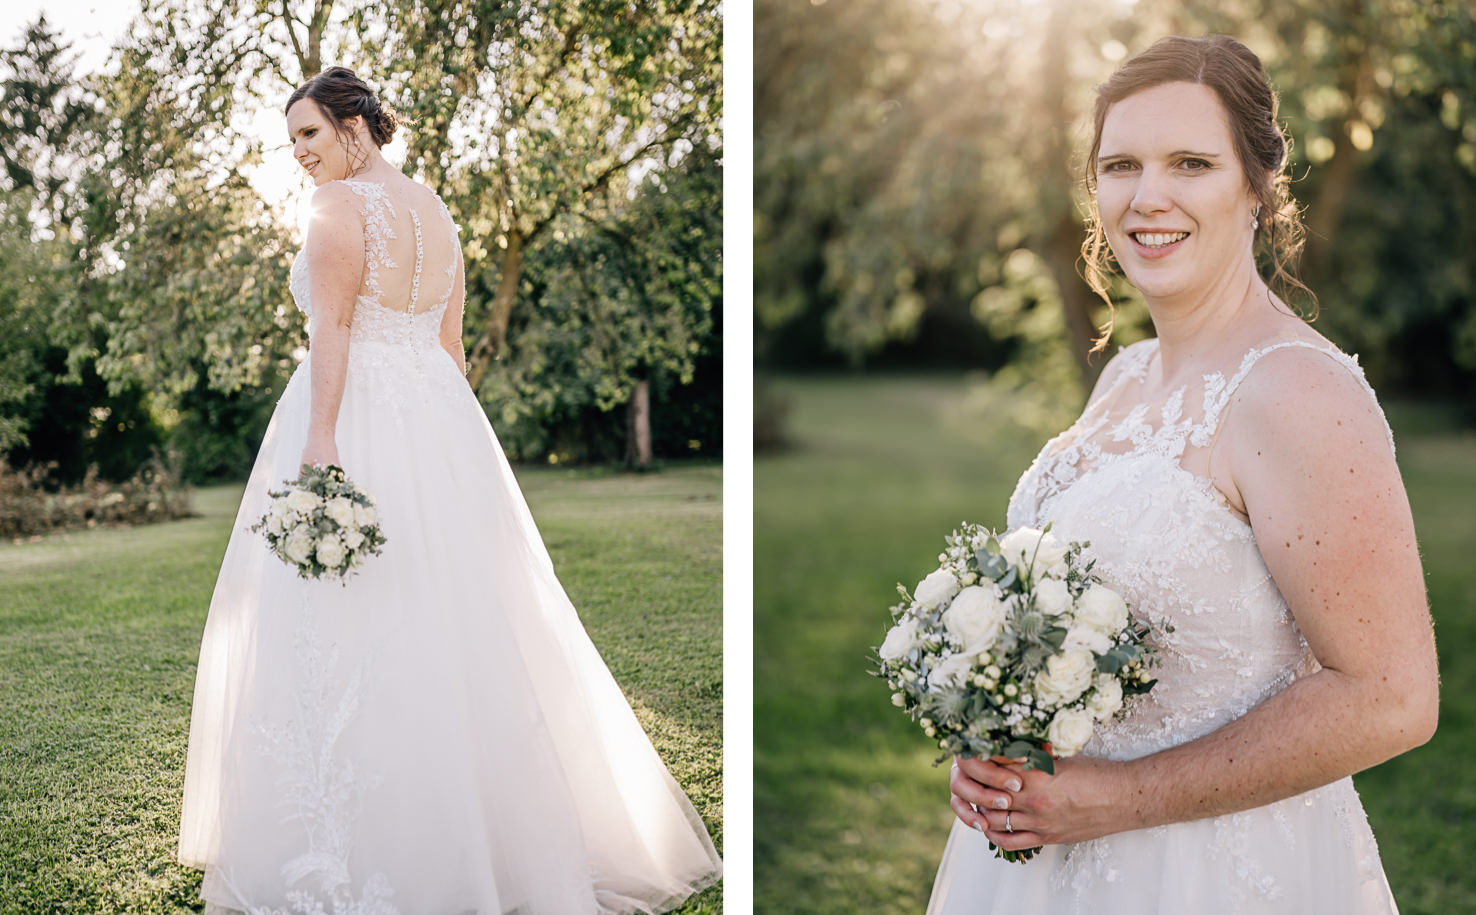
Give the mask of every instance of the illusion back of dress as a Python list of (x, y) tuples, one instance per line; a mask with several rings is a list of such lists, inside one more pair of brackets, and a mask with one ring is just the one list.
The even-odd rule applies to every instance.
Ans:
[[(351, 322), (351, 342), (422, 346), (436, 344), (451, 301), (461, 262), (457, 227), (440, 197), (414, 182), (397, 183), (392, 191), (385, 183), (348, 179), (342, 180), (359, 198), (365, 246), (365, 266)], [(298, 308), (313, 320), (305, 256), (298, 256), (292, 267), (290, 288)], [(459, 314), (448, 317), (459, 322)]]

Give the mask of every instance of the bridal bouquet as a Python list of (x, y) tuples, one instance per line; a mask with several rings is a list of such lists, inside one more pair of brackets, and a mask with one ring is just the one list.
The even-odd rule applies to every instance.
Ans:
[(303, 578), (320, 578), (326, 574), (345, 581), (350, 571), (358, 566), (366, 555), (378, 555), (386, 540), (377, 522), (377, 515), (372, 498), (351, 482), (339, 466), (306, 466), (295, 481), (286, 481), (286, 490), (269, 493), (272, 501), (268, 510), (249, 530), (263, 532), (271, 550)]
[[(1083, 543), (1061, 543), (1046, 530), (1021, 528), (1000, 537), (980, 525), (967, 523), (949, 536), (938, 568), (922, 580), (911, 595), (899, 584), (902, 602), (891, 608), (895, 621), (878, 650), (877, 674), (893, 688), (892, 703), (903, 709), (942, 750), (935, 764), (954, 756), (1024, 758), (1024, 766), (1054, 773), (1053, 758), (1073, 756), (1089, 741), (1096, 723), (1120, 713), (1126, 696), (1148, 692), (1154, 684), (1146, 669), (1152, 658), (1143, 643), (1148, 628), (1132, 621), (1125, 599), (1102, 583), (1082, 556)], [(1027, 860), (1031, 852), (1002, 852), (1009, 860)]]

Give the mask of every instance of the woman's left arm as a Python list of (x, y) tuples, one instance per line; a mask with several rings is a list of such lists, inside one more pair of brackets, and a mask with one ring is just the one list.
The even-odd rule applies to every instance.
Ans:
[[(952, 776), (954, 812), (1006, 849), (1080, 841), (1116, 832), (1224, 814), (1263, 805), (1315, 788), (1387, 760), (1430, 739), (1439, 713), (1437, 661), (1410, 508), (1381, 416), (1363, 386), (1341, 366), (1319, 355), (1306, 359), (1269, 355), (1241, 387), (1227, 416), (1221, 444), (1268, 568), (1322, 669), (1298, 680), (1242, 717), (1203, 737), (1131, 762), (1117, 763), (1078, 757), (1058, 761), (1056, 777), (967, 759)], [(1012, 779), (1024, 782), (1011, 798), (1011, 833), (1005, 833), (1005, 814), (986, 807)]]

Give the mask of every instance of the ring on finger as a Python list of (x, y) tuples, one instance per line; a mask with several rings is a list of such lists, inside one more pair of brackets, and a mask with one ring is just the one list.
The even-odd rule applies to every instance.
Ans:
[(1011, 811), (1006, 811), (1005, 822), (1005, 832), (1010, 833), (1014, 831), (1011, 824)]

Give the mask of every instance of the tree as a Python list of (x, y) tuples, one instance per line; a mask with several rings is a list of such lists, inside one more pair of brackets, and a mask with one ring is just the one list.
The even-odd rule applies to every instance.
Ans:
[[(997, 370), (1013, 363), (1058, 379), (1074, 364), (1078, 397), (1103, 361), (1086, 359), (1087, 341), (1107, 314), (1077, 274), (1082, 211), (1080, 154), (1086, 146), (1092, 87), (1128, 56), (1165, 34), (1233, 33), (1260, 55), (1282, 95), (1283, 117), (1294, 138), (1295, 193), (1307, 205), (1311, 230), (1304, 276), (1324, 300), (1341, 305), (1328, 327), (1381, 370), (1412, 366), (1446, 391), (1476, 382), (1476, 306), (1470, 294), (1474, 268), (1464, 256), (1476, 149), (1469, 132), (1476, 107), (1476, 13), (1469, 4), (1378, 2), (1140, 2), (1129, 7), (1070, 3), (964, 5), (926, 0), (853, 0), (847, 3), (789, 4), (769, 0), (756, 9), (756, 346), (761, 359), (806, 360), (813, 342), (856, 363), (878, 359), (932, 364), (939, 356)], [(1117, 339), (1130, 340), (1145, 330), (1143, 307), (1129, 287), (1116, 285)], [(1414, 354), (1436, 326), (1456, 327), (1438, 360)]]
[[(493, 401), (503, 403), (502, 426), (515, 426), (531, 420), (534, 428), (554, 428), (588, 406), (604, 412), (626, 404), (625, 453), (629, 464), (650, 464), (652, 451), (651, 389), (693, 384), (703, 354), (713, 352), (711, 336), (721, 301), (721, 168), (714, 153), (699, 147), (668, 173), (648, 176), (633, 199), (606, 219), (564, 217), (552, 231), (562, 245), (528, 261), (522, 295), (532, 304), (515, 323), (503, 369), (494, 379)], [(706, 378), (698, 387), (718, 386), (718, 378)]]

